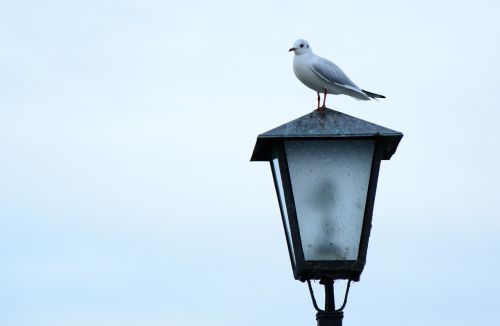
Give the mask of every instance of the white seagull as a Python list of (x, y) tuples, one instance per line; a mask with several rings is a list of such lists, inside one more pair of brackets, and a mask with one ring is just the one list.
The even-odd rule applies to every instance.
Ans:
[[(298, 39), (289, 50), (294, 52), (293, 69), (296, 76), (303, 84), (317, 92), (318, 111), (324, 110), (326, 101), (327, 94), (344, 94), (355, 98), (359, 100), (367, 100), (381, 98), (385, 98), (385, 96), (363, 90), (351, 81), (347, 76), (337, 65), (330, 61), (314, 54), (310, 46), (306, 40), (302, 39)], [(320, 93), (324, 93), (323, 104), (320, 108)]]

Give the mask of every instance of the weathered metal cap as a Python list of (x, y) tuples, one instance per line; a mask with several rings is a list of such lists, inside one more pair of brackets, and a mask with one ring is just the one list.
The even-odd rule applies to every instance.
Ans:
[(316, 110), (306, 115), (271, 130), (259, 135), (250, 161), (272, 161), (276, 156), (276, 145), (283, 140), (300, 139), (326, 139), (330, 140), (335, 139), (375, 139), (382, 147), (382, 159), (389, 160), (394, 153), (403, 135), (401, 132), (395, 131), (337, 111), (329, 109), (321, 111)]

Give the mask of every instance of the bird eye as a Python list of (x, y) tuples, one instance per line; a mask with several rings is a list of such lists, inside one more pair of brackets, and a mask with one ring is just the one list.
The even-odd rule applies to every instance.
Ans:
[(309, 45), (307, 45), (307, 48), (309, 48)]
[(304, 44), (301, 44), (300, 47), (303, 48), (304, 46)]

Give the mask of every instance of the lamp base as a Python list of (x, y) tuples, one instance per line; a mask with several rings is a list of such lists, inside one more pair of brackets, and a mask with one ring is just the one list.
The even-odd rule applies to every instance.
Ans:
[(343, 312), (341, 311), (337, 311), (335, 312), (319, 312), (316, 314), (317, 326), (342, 326)]

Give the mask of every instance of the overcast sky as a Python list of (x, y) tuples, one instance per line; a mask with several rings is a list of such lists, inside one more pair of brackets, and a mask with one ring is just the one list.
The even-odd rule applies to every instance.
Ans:
[(382, 162), (367, 263), (360, 282), (352, 285), (344, 325), (498, 325), (500, 249), (500, 146), (498, 140), (500, 65), (500, 3), (496, 1), (373, 1), (362, 3), (331, 1), (43, 1), (3, 0), (0, 6), (0, 324), (5, 326), (130, 325), (315, 325), (315, 313), (305, 284), (293, 280), (269, 164), (248, 162), (258, 134), (311, 112), (316, 106), (316, 94), (301, 84), (292, 73), (292, 54), (286, 51), (298, 37), (307, 39), (315, 52), (337, 63), (362, 88), (388, 96), (385, 100), (365, 102), (342, 96), (330, 97), (327, 106), (406, 134), (392, 160)]

